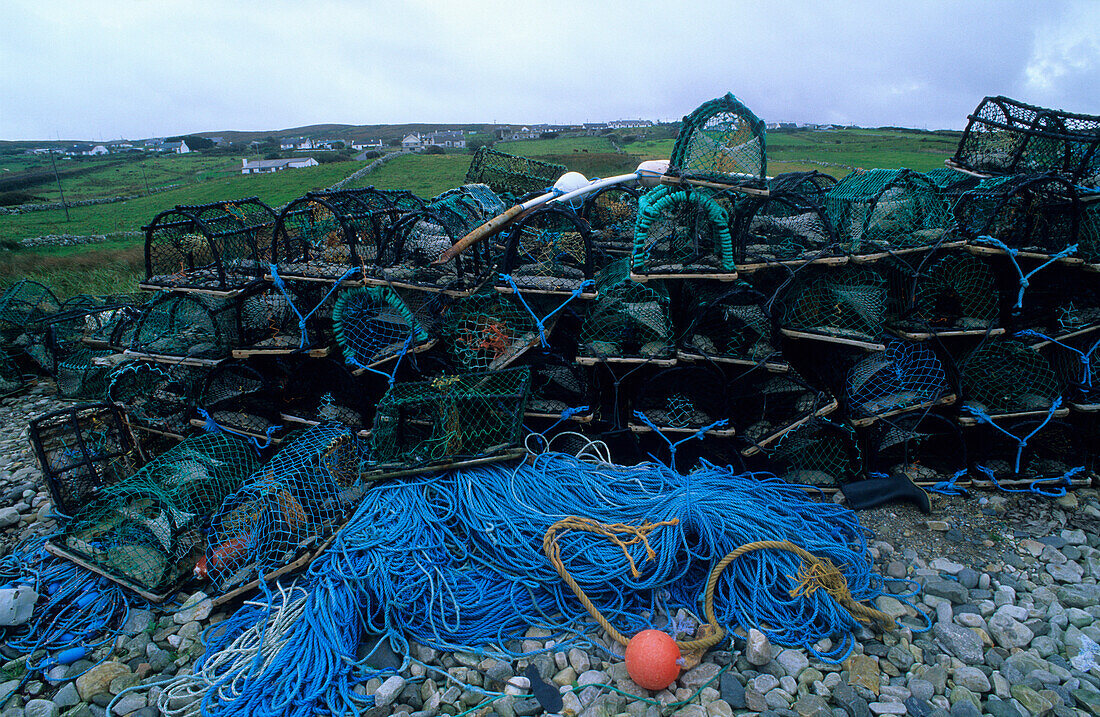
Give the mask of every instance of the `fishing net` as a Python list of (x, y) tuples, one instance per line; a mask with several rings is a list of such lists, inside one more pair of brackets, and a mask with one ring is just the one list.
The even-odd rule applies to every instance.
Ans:
[(1087, 186), (1097, 186), (1100, 182), (1100, 154), (1097, 150), (1100, 139), (1100, 117), (1066, 112), (1029, 105), (1001, 96), (984, 98), (970, 118), (952, 162), (958, 166), (979, 173), (1007, 174), (1059, 172), (1072, 181)]
[[(729, 419), (730, 411), (726, 399), (725, 379), (720, 371), (702, 365), (696, 366), (681, 366), (658, 370), (639, 380), (640, 386), (632, 401), (634, 411), (644, 416), (645, 422), (639, 418), (630, 424), (631, 429), (640, 432), (648, 431), (653, 427), (664, 432), (691, 434), (717, 421)], [(719, 431), (725, 430), (720, 427), (714, 428)]]
[(837, 179), (831, 175), (813, 170), (811, 171), (781, 173), (769, 178), (767, 182), (769, 193), (786, 194), (793, 194), (819, 207), (824, 206), (826, 195), (837, 184)]
[(133, 335), (129, 349), (135, 353), (186, 359), (208, 359), (215, 360), (225, 358), (240, 342), (237, 320), (239, 298), (223, 298), (200, 294), (167, 293), (156, 298), (148, 304)]
[(634, 229), (639, 207), (640, 194), (638, 190), (620, 185), (612, 185), (592, 193), (585, 200), (582, 210), (582, 215), (591, 228), (593, 245), (603, 254), (617, 259), (632, 253)]
[(30, 326), (59, 310), (60, 303), (49, 288), (37, 282), (24, 279), (17, 282), (11, 286), (0, 295), (0, 342), (7, 347), (14, 346), (16, 339)]
[(663, 186), (650, 191), (641, 198), (635, 227), (631, 270), (636, 275), (672, 276), (696, 274), (736, 273), (734, 242), (731, 236), (729, 214), (717, 200), (717, 193), (707, 188), (690, 187), (686, 188)]
[(544, 191), (568, 170), (564, 166), (511, 155), (482, 146), (475, 152), (465, 178), (467, 184), (481, 183), (487, 185), (497, 193), (510, 194), (517, 197), (533, 192)]
[(387, 235), (376, 265), (367, 267), (364, 272), (368, 280), (430, 290), (444, 290), (467, 292), (479, 284), (491, 263), (489, 256), (491, 249), (489, 242), (479, 242), (451, 260), (439, 265), (433, 263), (447, 249), (490, 217), (474, 210), (476, 203), (452, 201), (429, 206), (404, 216)]
[[(1053, 340), (1041, 349), (1048, 358), (1060, 384), (1067, 387), (1066, 396), (1071, 405), (1081, 410), (1095, 410), (1100, 407), (1100, 336), (1090, 333), (1085, 335), (1058, 340)], [(1037, 339), (1050, 338), (1036, 335)]]
[(593, 273), (603, 262), (596, 257), (588, 224), (570, 209), (558, 206), (548, 206), (534, 211), (518, 220), (509, 228), (506, 240), (507, 248), (502, 271), (511, 278), (511, 284), (501, 284), (510, 288), (513, 284), (520, 292), (567, 294), (582, 290), (582, 283), (593, 278)]
[(934, 335), (985, 333), (1000, 323), (1000, 297), (996, 279), (988, 263), (964, 251), (948, 250), (925, 255), (890, 256), (878, 266), (887, 279), (887, 322), (891, 328), (910, 338), (921, 339)]
[(406, 298), (390, 287), (358, 287), (344, 290), (337, 295), (332, 313), (336, 339), (348, 364), (357, 368), (371, 368), (434, 344), (441, 313), (441, 302), (437, 295), (420, 292), (407, 292)]
[(104, 488), (95, 499), (81, 508), (66, 527), (60, 543), (66, 550), (126, 584), (146, 591), (164, 593), (188, 577), (205, 546), (204, 530), (211, 515), (256, 467), (253, 450), (244, 443), (222, 435), (204, 434), (186, 440), (150, 462), (132, 476)]
[(2, 398), (16, 394), (23, 390), (26, 385), (25, 379), (16, 361), (9, 355), (7, 351), (0, 349), (0, 398)]
[(1017, 340), (995, 337), (982, 343), (960, 362), (961, 384), (966, 407), (991, 415), (1047, 411), (1060, 394), (1062, 387), (1048, 361), (1040, 352)]
[(82, 347), (71, 352), (57, 363), (56, 380), (59, 395), (66, 398), (100, 400), (105, 397), (111, 366), (98, 360), (112, 355), (112, 350), (95, 350)]
[(914, 483), (926, 485), (949, 480), (968, 467), (968, 455), (966, 443), (956, 422), (946, 417), (933, 413), (913, 412), (878, 421), (862, 430), (868, 471), (895, 477), (905, 476)]
[(522, 437), (522, 421), (531, 385), (531, 376), (528, 367), (517, 367), (512, 369), (444, 376), (424, 381), (393, 384), (379, 402), (371, 436), (371, 470), (384, 473), (391, 470), (404, 470), (447, 462), (490, 457), (520, 445)]
[(859, 444), (852, 427), (820, 417), (813, 417), (785, 433), (760, 453), (753, 455), (751, 463), (759, 465), (790, 483), (827, 488), (831, 488), (860, 479), (862, 475), (862, 458)]
[(272, 234), (276, 218), (273, 209), (254, 197), (192, 206), (179, 206), (158, 214), (145, 228), (145, 258), (146, 278), (142, 285), (157, 288), (199, 289), (226, 292), (241, 288), (261, 278), (271, 254)]
[(1042, 257), (1062, 256), (1075, 253), (1078, 240), (1081, 216), (1085, 206), (1077, 189), (1064, 178), (1051, 174), (987, 178), (983, 180), (973, 189), (963, 194), (955, 205), (955, 216), (960, 232), (973, 242), (1001, 250), (1014, 250), (1024, 254)]
[(595, 406), (594, 386), (588, 369), (551, 350), (533, 351), (523, 358), (531, 373), (531, 389), (526, 412), (527, 416), (556, 419), (566, 417), (580, 421), (592, 418)]
[[(1031, 329), (1054, 338), (1061, 338), (1087, 332), (1100, 325), (1100, 289), (1095, 274), (1076, 266), (1061, 266), (1055, 271), (1041, 271), (1031, 277), (1021, 305), (1012, 308), (1008, 325), (1012, 330)], [(1012, 268), (1003, 265), (1009, 263), (1008, 257), (993, 257), (992, 262), (1000, 262), (1003, 267), (1001, 273), (1008, 285), (1002, 291), (1010, 297), (1016, 293), (1016, 275)]]
[(267, 367), (243, 362), (225, 362), (210, 370), (197, 396), (196, 403), (206, 427), (214, 431), (220, 430), (239, 435), (266, 441), (281, 425), (278, 394), (280, 387), (275, 377), (277, 372), (269, 370), (260, 370)]
[[(811, 260), (842, 256), (836, 235), (821, 204), (793, 190), (772, 189), (765, 200), (745, 201), (741, 221), (747, 224), (747, 229), (736, 233), (739, 238), (736, 256), (737, 267), (743, 271), (774, 264), (801, 264)], [(818, 186), (807, 182), (803, 185)]]
[(788, 430), (813, 416), (822, 416), (834, 411), (838, 404), (827, 392), (811, 386), (794, 370), (777, 373), (754, 369), (729, 377), (726, 392), (731, 425), (735, 428), (738, 442), (746, 455), (752, 455), (777, 440)]
[(976, 187), (980, 183), (980, 178), (970, 174), (965, 174), (947, 167), (931, 169), (923, 174), (938, 187), (939, 187), (948, 204), (949, 210), (953, 212), (955, 204), (962, 194)]
[(457, 366), (464, 370), (494, 370), (506, 366), (539, 340), (539, 331), (533, 318), (516, 297), (502, 294), (490, 289), (469, 297), (455, 301), (445, 312), (442, 323), (442, 335)]
[(71, 407), (45, 414), (31, 420), (29, 424), (29, 438), (54, 506), (61, 514), (71, 516), (102, 494), (112, 485), (134, 474), (142, 464), (140, 454), (118, 407), (100, 403)]
[(224, 591), (291, 562), (299, 552), (314, 548), (321, 539), (339, 528), (347, 511), (352, 508), (366, 488), (359, 486), (361, 450), (357, 436), (344, 425), (324, 423), (297, 434), (286, 442), (266, 465), (256, 468), (221, 504), (211, 522), (210, 535), (204, 557), (196, 567), (196, 575), (208, 578), (218, 590)]
[(1029, 484), (1038, 481), (1070, 480), (1082, 473), (1089, 459), (1090, 448), (1085, 436), (1073, 422), (1049, 415), (985, 423), (966, 429), (967, 438), (971, 445), (974, 462), (973, 479), (979, 483)]
[(845, 391), (845, 401), (850, 418), (867, 420), (926, 407), (954, 399), (952, 388), (941, 361), (926, 344), (895, 341), (888, 341), (884, 351), (871, 353), (853, 365), (847, 373)]
[(106, 394), (107, 400), (122, 410), (130, 424), (136, 428), (179, 436), (189, 431), (198, 391), (209, 369), (180, 365), (168, 365), (139, 361), (132, 361), (117, 366), (109, 375)]
[(746, 186), (764, 187), (767, 166), (765, 124), (733, 95), (729, 94), (705, 103), (683, 119), (671, 154), (668, 176)]
[(238, 344), (234, 349), (234, 355), (245, 356), (255, 354), (283, 354), (298, 351), (320, 350), (329, 347), (333, 340), (332, 309), (332, 285), (316, 281), (284, 280), (280, 277), (276, 285), (263, 287), (237, 298), (235, 304)]
[(772, 320), (768, 312), (766, 296), (746, 283), (739, 281), (733, 284), (700, 283), (685, 294), (683, 316), (685, 328), (680, 337), (678, 354), (682, 359), (693, 360), (704, 359), (721, 363), (749, 364), (768, 363), (778, 366), (784, 362), (775, 345)]
[(630, 281), (628, 263), (625, 259), (612, 264), (597, 276), (597, 298), (589, 304), (581, 329), (578, 358), (601, 361), (624, 359), (633, 361), (666, 360), (674, 356), (674, 333), (670, 316), (670, 301), (667, 290), (658, 283), (643, 284)]
[(803, 337), (819, 337), (860, 344), (875, 343), (883, 334), (885, 322), (886, 296), (885, 280), (877, 271), (865, 266), (848, 265), (837, 267), (809, 266), (795, 275), (792, 281), (778, 296), (777, 305), (781, 329), (785, 334)]
[(852, 254), (890, 253), (927, 247), (939, 244), (953, 224), (946, 199), (937, 185), (921, 173), (906, 169), (874, 169), (850, 174), (828, 191), (825, 202), (826, 213), (844, 248)]
[(374, 406), (385, 389), (386, 381), (374, 374), (354, 375), (342, 361), (329, 358), (303, 359), (288, 370), (285, 386), (281, 392), (283, 402), (280, 412), (282, 419), (298, 426), (309, 426), (324, 422), (339, 422), (360, 431), (369, 427), (374, 414)]

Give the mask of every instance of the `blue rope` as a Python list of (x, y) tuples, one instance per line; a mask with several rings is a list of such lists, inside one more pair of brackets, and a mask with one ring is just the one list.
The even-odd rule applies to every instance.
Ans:
[(332, 287), (318, 303), (307, 314), (303, 315), (296, 306), (283, 280), (278, 273), (277, 265), (269, 264), (273, 285), (282, 293), (290, 307), (298, 318), (300, 337), (300, 349), (305, 349), (309, 345), (307, 323), (308, 319), (341, 287), (342, 283), (361, 269), (357, 267), (349, 268), (340, 278), (336, 280)]
[(546, 337), (545, 323), (564, 308), (574, 299), (581, 295), (586, 289), (595, 287), (595, 282), (591, 279), (584, 280), (575, 288), (571, 292), (568, 298), (552, 311), (542, 318), (538, 317), (529, 305), (513, 279), (510, 275), (501, 273), (498, 277), (509, 285), (527, 312), (533, 319), (539, 331), (541, 345), (545, 348), (549, 346)]
[(965, 404), (961, 409), (976, 418), (981, 422), (987, 423), (995, 429), (1017, 442), (1017, 450), (1015, 459), (1014, 472), (1019, 474), (1023, 451), (1028, 441), (1047, 425), (1057, 411), (1061, 407), (1062, 401), (1061, 397), (1057, 397), (1049, 408), (1046, 416), (1034, 430), (1022, 438), (1016, 436), (995, 422), (990, 415), (981, 410)]
[(1029, 279), (1044, 268), (1063, 258), (1070, 256), (1078, 250), (1078, 244), (1073, 244), (1054, 254), (1033, 270), (1025, 274), (1017, 261), (1018, 249), (1008, 247), (1003, 241), (991, 236), (983, 235), (976, 238), (977, 242), (991, 245), (1004, 251), (1008, 256), (1019, 277), (1019, 291), (1013, 308), (1018, 309), (1023, 306), (1024, 294), (1029, 284)]
[(926, 489), (930, 492), (948, 496), (965, 496), (969, 495), (969, 491), (965, 488), (956, 485), (959, 480), (968, 473), (968, 469), (962, 469), (957, 471), (946, 481), (941, 481)]
[[(677, 450), (681, 444), (702, 438), (707, 432), (715, 428), (723, 428), (729, 425), (729, 419), (720, 419), (708, 425), (701, 428), (692, 434), (674, 443), (666, 436), (661, 431), (645, 414), (639, 411), (634, 411), (634, 417), (642, 422), (650, 428), (669, 445), (670, 455), (669, 465), (675, 467), (675, 458)], [(650, 457), (655, 461), (658, 461), (658, 459), (650, 453)]]
[(388, 373), (350, 358), (347, 359), (349, 363), (356, 367), (385, 377), (388, 385), (392, 387), (395, 382), (397, 372), (403, 359), (407, 355), (415, 337), (415, 333), (410, 333), (407, 337), (393, 364), (392, 371)]
[[(1031, 482), (1026, 488), (1013, 489), (1002, 486), (991, 469), (981, 465), (976, 465), (975, 468), (986, 475), (1000, 491), (1011, 493), (1030, 493), (1046, 497), (1058, 498), (1067, 495), (1067, 488), (1071, 486), (1071, 478), (1084, 470), (1084, 466), (1076, 467), (1068, 470), (1061, 476), (1054, 478), (1041, 478)], [(1044, 486), (1050, 486), (1051, 490), (1044, 490)]]
[(274, 433), (282, 429), (283, 425), (272, 425), (265, 430), (266, 441), (261, 442), (256, 436), (224, 426), (215, 420), (208, 411), (201, 407), (195, 407), (203, 419), (203, 430), (209, 433), (217, 433), (221, 432), (233, 436), (245, 439), (256, 451), (258, 455), (272, 444)]
[(1017, 332), (1016, 337), (1032, 338), (1053, 343), (1067, 350), (1077, 354), (1082, 367), (1082, 374), (1079, 384), (1086, 389), (1092, 389), (1091, 357), (1100, 345), (1100, 340), (1092, 344), (1087, 351), (1082, 351), (1063, 342), (1034, 330), (1029, 329)]

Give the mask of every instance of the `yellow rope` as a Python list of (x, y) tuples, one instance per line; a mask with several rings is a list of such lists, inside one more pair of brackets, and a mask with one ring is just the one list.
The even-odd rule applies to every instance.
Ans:
[[(737, 558), (752, 551), (765, 549), (786, 550), (797, 554), (803, 561), (797, 576), (787, 576), (799, 581), (798, 586), (789, 591), (792, 597), (809, 596), (820, 587), (829, 593), (858, 620), (865, 623), (877, 622), (886, 628), (894, 626), (894, 619), (885, 613), (855, 600), (850, 591), (843, 573), (827, 558), (820, 558), (788, 540), (774, 541), (758, 541), (736, 548), (715, 565), (709, 576), (704, 593), (704, 615), (712, 633), (698, 639), (675, 641), (682, 652), (703, 652), (719, 643), (726, 635), (725, 629), (718, 624), (714, 612), (714, 593), (719, 576)], [(630, 641), (610, 624), (565, 567), (557, 541), (558, 535), (573, 529), (605, 536), (622, 549), (634, 578), (639, 578), (641, 574), (626, 547), (640, 543), (645, 545), (647, 562), (655, 559), (656, 554), (648, 541), (649, 534), (659, 527), (678, 524), (677, 519), (633, 526), (624, 524), (603, 524), (587, 518), (572, 516), (557, 521), (546, 532), (543, 542), (544, 552), (559, 574), (593, 618), (617, 642), (624, 646)], [(625, 540), (620, 535), (633, 536)]]

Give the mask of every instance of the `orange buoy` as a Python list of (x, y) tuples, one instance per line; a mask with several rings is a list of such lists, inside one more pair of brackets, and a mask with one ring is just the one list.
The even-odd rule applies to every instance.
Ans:
[(681, 654), (679, 648), (669, 635), (658, 630), (650, 629), (639, 632), (631, 638), (626, 648), (625, 657), (628, 674), (635, 683), (648, 690), (657, 691), (667, 687), (679, 676)]

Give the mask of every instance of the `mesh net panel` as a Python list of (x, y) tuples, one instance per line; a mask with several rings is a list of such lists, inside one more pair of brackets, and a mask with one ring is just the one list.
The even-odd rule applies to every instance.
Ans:
[(826, 213), (843, 246), (853, 253), (889, 252), (939, 244), (953, 223), (946, 199), (936, 184), (920, 173), (905, 169), (874, 169), (850, 174), (828, 191), (825, 202)]
[(831, 175), (814, 170), (812, 171), (780, 173), (768, 179), (769, 193), (782, 194), (794, 194), (816, 206), (823, 206), (828, 192), (837, 183), (837, 179)]
[(726, 391), (730, 417), (740, 442), (748, 446), (765, 446), (773, 442), (781, 432), (815, 413), (824, 413), (836, 404), (828, 394), (810, 386), (794, 371), (779, 374), (758, 370), (752, 370), (730, 378)]
[(228, 362), (213, 368), (207, 376), (197, 399), (197, 406), (203, 409), (221, 427), (259, 437), (266, 437), (269, 431), (281, 424), (278, 413), (277, 384), (270, 377), (270, 372), (260, 371), (260, 367), (241, 362)]
[(703, 366), (681, 366), (657, 371), (643, 379), (632, 404), (634, 408), (659, 429), (673, 429), (681, 431), (695, 431), (716, 421), (728, 418), (730, 413), (726, 398), (724, 378), (720, 372)]
[(367, 374), (361, 377), (354, 376), (343, 362), (330, 358), (301, 360), (288, 371), (285, 388), (281, 392), (283, 402), (281, 413), (286, 419), (298, 425), (334, 421), (362, 430), (367, 429), (374, 414), (374, 405), (384, 390), (385, 381), (373, 374)]
[(110, 365), (100, 365), (95, 361), (112, 355), (111, 350), (95, 350), (82, 348), (74, 351), (58, 362), (56, 380), (59, 394), (67, 398), (99, 400), (105, 398), (108, 379), (111, 369)]
[(765, 124), (730, 93), (723, 97), (705, 103), (683, 119), (671, 154), (669, 174), (686, 178), (737, 184), (763, 185), (767, 170)]
[(488, 242), (479, 242), (452, 260), (440, 265), (432, 264), (441, 254), (486, 219), (474, 211), (477, 204), (452, 201), (442, 205), (430, 205), (424, 209), (408, 215), (398, 222), (388, 237), (380, 255), (377, 267), (367, 267), (367, 275), (376, 278), (431, 289), (439, 288), (465, 290), (476, 286), (487, 265)]
[[(991, 471), (997, 480), (1032, 482), (1039, 479), (1061, 478), (1071, 469), (1086, 466), (1090, 449), (1079, 429), (1070, 421), (1055, 418), (1040, 427), (1045, 417), (1035, 417), (997, 423), (1003, 431), (985, 423), (967, 430), (968, 439), (973, 443), (974, 463)], [(973, 478), (978, 481), (989, 480), (982, 471), (974, 471)]]
[(1057, 253), (1078, 242), (1078, 232), (1081, 213), (1085, 210), (1077, 189), (1063, 178), (1052, 175), (1024, 176), (996, 177), (983, 180), (973, 189), (963, 194), (955, 206), (956, 221), (962, 233), (969, 238), (981, 242), (980, 237), (992, 237), (1012, 249), (1045, 255)]
[(1096, 151), (1100, 138), (1100, 117), (1066, 112), (1029, 105), (1001, 96), (984, 98), (972, 115), (953, 159), (956, 164), (974, 171), (998, 174), (1032, 173), (1051, 171), (1062, 173), (1072, 180), (1087, 186), (1097, 186), (1100, 182), (1100, 154)]
[(225, 299), (199, 294), (184, 294), (170, 293), (158, 297), (149, 303), (134, 334), (129, 348), (136, 352), (162, 356), (204, 359), (219, 359), (227, 356), (231, 349), (240, 344), (235, 316), (238, 299)]
[(868, 267), (850, 265), (832, 268), (811, 266), (798, 274), (779, 298), (780, 323), (783, 328), (826, 336), (866, 341), (873, 341), (882, 335), (884, 329), (886, 297), (885, 281), (881, 275)]
[(782, 360), (775, 347), (771, 319), (767, 310), (767, 297), (744, 282), (738, 282), (732, 285), (698, 284), (685, 297), (687, 308), (684, 314), (687, 326), (680, 339), (681, 351), (688, 356), (699, 356), (714, 360), (758, 363), (773, 357), (777, 361)]
[(956, 473), (967, 468), (967, 447), (960, 429), (953, 420), (936, 414), (922, 413), (909, 413), (879, 421), (864, 429), (867, 463), (869, 471), (884, 473), (891, 476), (906, 476), (913, 482), (927, 484), (947, 480)]
[(1061, 387), (1047, 359), (1039, 352), (1016, 340), (995, 338), (983, 343), (960, 362), (961, 383), (967, 405), (992, 415), (1017, 412), (1046, 411), (1060, 394)]
[(1068, 387), (1067, 397), (1075, 404), (1092, 406), (1100, 403), (1100, 338), (1093, 333), (1067, 339), (1062, 342), (1052, 343), (1043, 352), (1048, 356), (1052, 367), (1061, 384)]
[(719, 203), (714, 192), (705, 188), (684, 188), (661, 186), (647, 193), (640, 201), (634, 236), (632, 271), (643, 274), (680, 274), (693, 272), (716, 273), (736, 272), (733, 241), (731, 237), (729, 214)]
[(371, 457), (375, 466), (400, 465), (403, 469), (453, 459), (486, 456), (521, 442), (523, 416), (531, 383), (530, 370), (524, 366), (500, 371), (443, 376), (425, 381), (393, 384), (379, 403), (371, 437)]
[(359, 486), (361, 451), (357, 437), (345, 425), (325, 423), (294, 435), (269, 462), (249, 475), (234, 493), (226, 498), (211, 521), (210, 540), (197, 572), (206, 574), (218, 589), (227, 590), (292, 561), (298, 552), (312, 547), (315, 541), (339, 528), (343, 517), (363, 491)]
[(590, 357), (605, 358), (666, 358), (673, 354), (674, 336), (670, 315), (670, 302), (667, 292), (657, 284), (642, 284), (630, 281), (627, 260), (621, 260), (611, 265), (597, 276), (597, 298), (590, 303), (581, 328), (579, 353)]
[(20, 280), (8, 288), (0, 297), (0, 340), (4, 345), (11, 346), (29, 324), (33, 324), (54, 313), (60, 309), (60, 303), (50, 289), (37, 282), (26, 280)]
[(437, 328), (440, 302), (435, 296), (410, 291), (410, 300), (419, 304), (416, 311), (394, 290), (388, 287), (360, 287), (342, 291), (336, 298), (333, 315), (336, 337), (347, 363), (358, 368), (373, 366), (413, 350), (429, 342), (433, 336), (428, 332)]
[[(1033, 329), (1054, 338), (1085, 330), (1100, 324), (1100, 288), (1097, 284), (1095, 273), (1083, 270), (1080, 266), (1050, 266), (1034, 274), (1029, 280), (1022, 307), (1014, 309), (1007, 325), (1014, 330)], [(1017, 275), (1014, 269), (1006, 265), (1010, 260), (1006, 257), (992, 257), (995, 267), (1000, 261), (1000, 271), (1009, 285), (1003, 292), (1014, 298), (1018, 289)]]
[(522, 351), (538, 339), (538, 330), (532, 317), (514, 297), (489, 290), (457, 301), (448, 308), (443, 318), (442, 330), (444, 338), (456, 364), (465, 370), (492, 370), (506, 365)]
[(5, 350), (0, 349), (0, 397), (6, 397), (18, 393), (24, 389), (26, 384), (19, 366)]
[(948, 251), (925, 256), (888, 257), (880, 267), (888, 280), (888, 323), (899, 330), (936, 333), (958, 331), (985, 331), (999, 323), (999, 293), (993, 272), (985, 261), (964, 251)]
[(737, 264), (745, 266), (791, 262), (800, 263), (814, 258), (840, 255), (836, 236), (821, 205), (792, 191), (771, 189), (767, 199), (756, 202), (746, 202), (747, 231), (738, 233)]
[(589, 410), (583, 411), (578, 415), (591, 415), (595, 398), (593, 392), (594, 388), (587, 369), (553, 351), (538, 351), (530, 354), (524, 358), (531, 371), (531, 391), (527, 409), (528, 414), (535, 414), (554, 417), (560, 416), (562, 412), (587, 406)]
[(256, 466), (253, 452), (245, 443), (220, 435), (205, 434), (186, 440), (150, 462), (133, 476), (104, 488), (96, 500), (80, 509), (66, 528), (62, 543), (68, 550), (108, 572), (150, 591), (162, 591), (185, 578), (201, 555), (205, 544), (203, 532), (209, 518), (222, 502)]
[(519, 220), (510, 228), (507, 240), (507, 254), (503, 269), (512, 279), (520, 291), (569, 293), (580, 287), (582, 282), (592, 278), (597, 263), (594, 259), (592, 242), (587, 224), (570, 210), (558, 207), (550, 207), (537, 210)]
[(639, 206), (640, 196), (637, 190), (622, 186), (610, 186), (592, 193), (585, 201), (581, 214), (589, 224), (593, 234), (593, 243), (601, 252), (617, 258), (631, 253), (633, 245), (633, 234)]
[(861, 478), (861, 454), (852, 427), (819, 418), (812, 418), (784, 434), (764, 451), (764, 463), (772, 472), (791, 483), (824, 487), (831, 487)]
[(159, 365), (147, 362), (128, 362), (118, 366), (109, 375), (106, 396), (110, 403), (121, 408), (133, 426), (175, 434), (182, 434), (188, 431), (197, 396), (207, 369), (178, 365)]
[(889, 341), (884, 351), (872, 353), (856, 363), (848, 372), (846, 383), (846, 402), (852, 417), (872, 417), (922, 406), (948, 395), (951, 389), (946, 372), (934, 352), (926, 344)]
[(89, 404), (52, 412), (33, 419), (29, 425), (30, 440), (54, 505), (62, 514), (71, 515), (101, 495), (105, 489), (135, 473), (141, 464), (140, 455), (118, 409), (105, 404)]
[(511, 155), (482, 146), (475, 153), (465, 177), (466, 184), (483, 183), (499, 193), (506, 193), (516, 196), (544, 190), (552, 185), (567, 170), (564, 166)]

